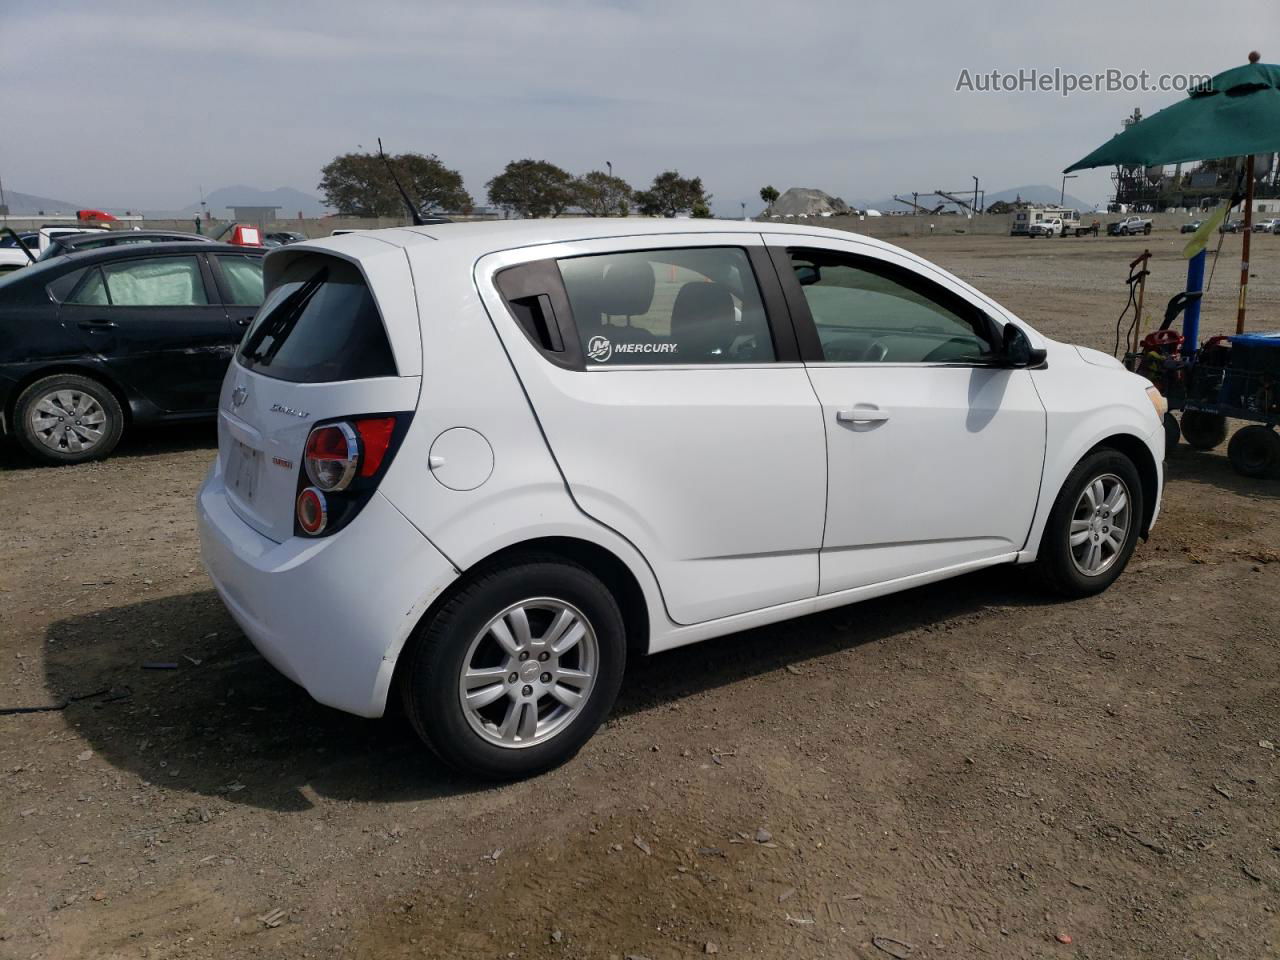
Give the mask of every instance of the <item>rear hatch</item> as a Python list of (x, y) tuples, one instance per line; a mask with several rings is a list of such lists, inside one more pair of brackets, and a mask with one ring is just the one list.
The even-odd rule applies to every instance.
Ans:
[(307, 485), (301, 460), (309, 433), (318, 423), (378, 414), (396, 414), (406, 421), (416, 406), (420, 384), (421, 340), (407, 261), (402, 250), (375, 239), (351, 237), (327, 246), (341, 246), (343, 251), (284, 248), (266, 258), (267, 298), (241, 343), (223, 384), (218, 417), (219, 453), (229, 504), (245, 522), (267, 537), (280, 543), (294, 534), (295, 504), (300, 489)]

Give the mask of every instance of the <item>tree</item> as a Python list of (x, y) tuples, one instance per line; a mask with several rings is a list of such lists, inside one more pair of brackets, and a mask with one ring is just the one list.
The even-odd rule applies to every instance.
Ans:
[(761, 189), (759, 194), (767, 209), (771, 209), (774, 203), (780, 196), (779, 192), (771, 185), (767, 185)]
[(700, 219), (705, 218), (711, 218), (712, 214), (706, 203), (699, 201), (694, 203), (691, 209), (691, 217)]
[[(397, 216), (405, 214), (404, 202), (386, 165), (377, 155), (366, 153), (349, 153), (336, 157), (322, 168), (322, 177), (318, 187), (328, 204), (344, 215), (362, 217)], [(446, 167), (434, 154), (407, 153), (388, 157), (401, 182), (412, 199), (421, 205), (422, 214), (434, 210), (469, 210), (474, 203), (464, 188), (461, 173)]]
[(575, 199), (576, 182), (569, 172), (549, 162), (524, 159), (508, 163), (503, 172), (490, 180), (486, 186), (490, 202), (502, 208), (509, 213), (514, 212), (525, 218), (558, 217)]
[(674, 217), (683, 212), (692, 211), (696, 204), (708, 206), (712, 196), (704, 192), (701, 178), (688, 179), (680, 177), (678, 171), (670, 170), (656, 176), (650, 189), (636, 193), (635, 200), (643, 214)]
[(601, 171), (592, 171), (578, 178), (574, 184), (574, 196), (576, 204), (591, 216), (602, 217), (615, 215), (626, 216), (629, 211), (634, 191), (624, 180)]

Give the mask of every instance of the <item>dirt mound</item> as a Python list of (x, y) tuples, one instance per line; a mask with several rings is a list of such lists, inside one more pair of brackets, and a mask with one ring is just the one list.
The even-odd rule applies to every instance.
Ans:
[(814, 216), (848, 214), (853, 211), (840, 197), (834, 197), (818, 189), (797, 187), (786, 190), (773, 205), (770, 212), (775, 215), (788, 217), (801, 216)]

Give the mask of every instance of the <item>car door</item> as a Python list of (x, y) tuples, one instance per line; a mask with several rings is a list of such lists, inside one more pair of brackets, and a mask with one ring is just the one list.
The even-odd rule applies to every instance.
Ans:
[(237, 342), (242, 338), (264, 300), (263, 259), (262, 255), (234, 253), (216, 253), (208, 255), (215, 281), (232, 327), (232, 333)]
[(90, 268), (61, 307), (60, 320), (68, 331), (78, 332), (86, 350), (103, 362), (111, 372), (161, 412), (173, 414), (193, 414), (215, 410), (220, 387), (237, 338), (232, 324), (218, 298), (203, 254), (181, 255), (165, 254), (107, 260)]
[(777, 282), (758, 234), (686, 234), (560, 244), (549, 248), (492, 255), (477, 264), (477, 282), (577, 507), (635, 544), (658, 578), (669, 615), (677, 623), (690, 624), (816, 596), (825, 491), (825, 446), (820, 411), (797, 351)]
[(855, 242), (777, 235), (769, 240), (791, 306), (801, 350), (823, 411), (828, 447), (828, 505), (821, 559), (821, 593), (828, 593), (1009, 558), (1024, 547), (1033, 519), (1044, 456), (1046, 417), (1028, 370), (993, 367), (984, 314), (988, 308), (952, 278), (902, 254)]

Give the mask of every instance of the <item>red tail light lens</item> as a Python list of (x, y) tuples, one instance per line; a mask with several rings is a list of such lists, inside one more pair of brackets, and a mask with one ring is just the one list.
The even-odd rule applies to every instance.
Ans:
[(305, 472), (314, 485), (322, 491), (332, 492), (345, 489), (356, 474), (360, 460), (360, 448), (356, 433), (345, 423), (340, 422), (315, 428), (308, 437), (304, 455)]
[(359, 468), (359, 476), (364, 477), (374, 476), (378, 471), (390, 445), (396, 421), (394, 417), (360, 419), (354, 424), (360, 436), (362, 452)]
[(327, 503), (323, 493), (313, 487), (307, 487), (299, 494), (296, 504), (296, 514), (299, 525), (304, 532), (313, 536), (317, 535), (325, 529), (328, 519)]

